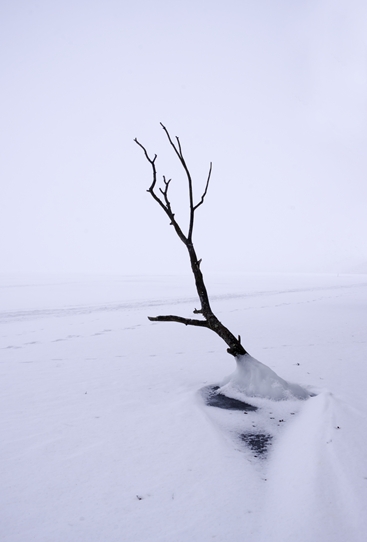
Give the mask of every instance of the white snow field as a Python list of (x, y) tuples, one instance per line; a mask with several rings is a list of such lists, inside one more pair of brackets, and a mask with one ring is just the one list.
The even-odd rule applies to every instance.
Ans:
[[(169, 314), (190, 315), (197, 304), (192, 277), (1, 277), (0, 285), (1, 456), (0, 539), (4, 542), (346, 542), (365, 542), (367, 535), (367, 275), (262, 275), (206, 278), (214, 312), (233, 333), (241, 335), (244, 346), (262, 365), (251, 359), (236, 370), (235, 361), (226, 352), (226, 345), (211, 331), (172, 323), (150, 323), (147, 315)], [(227, 410), (206, 404), (209, 386), (222, 386), (218, 391), (254, 406), (257, 410)], [(263, 439), (263, 448), (256, 448), (256, 438)]]

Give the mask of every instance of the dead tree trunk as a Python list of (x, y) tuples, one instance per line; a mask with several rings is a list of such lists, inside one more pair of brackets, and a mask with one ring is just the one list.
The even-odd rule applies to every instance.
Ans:
[(148, 191), (170, 219), (170, 223), (174, 228), (177, 235), (187, 248), (197, 291), (201, 306), (199, 310), (195, 309), (193, 313), (202, 315), (204, 319), (191, 319), (173, 315), (165, 315), (153, 317), (148, 317), (150, 321), (171, 322), (176, 322), (188, 325), (203, 327), (210, 329), (220, 336), (228, 346), (227, 352), (235, 357), (247, 354), (246, 350), (242, 347), (240, 336), (237, 338), (220, 322), (213, 312), (210, 305), (209, 298), (200, 267), (201, 261), (197, 257), (192, 238), (193, 235), (195, 212), (203, 203), (208, 190), (212, 168), (211, 163), (204, 191), (198, 203), (194, 204), (193, 187), (192, 178), (183, 155), (180, 141), (177, 136), (174, 142), (165, 126), (161, 124), (170, 144), (178, 158), (185, 172), (188, 184), (189, 194), (189, 223), (187, 236), (182, 229), (176, 220), (171, 205), (168, 194), (171, 179), (167, 180), (163, 175), (163, 188), (159, 188), (160, 195), (156, 190), (157, 178), (156, 162), (157, 154), (151, 159), (146, 149), (137, 139), (133, 140), (143, 149), (146, 158), (150, 164), (152, 169), (152, 182)]

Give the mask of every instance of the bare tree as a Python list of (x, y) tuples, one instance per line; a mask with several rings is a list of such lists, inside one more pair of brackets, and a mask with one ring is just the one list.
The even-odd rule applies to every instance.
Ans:
[(170, 222), (179, 238), (187, 248), (198, 295), (201, 305), (200, 309), (195, 309), (193, 313), (202, 315), (203, 319), (194, 319), (171, 315), (164, 315), (153, 317), (148, 317), (150, 321), (169, 322), (177, 322), (182, 324), (207, 328), (213, 331), (223, 339), (228, 346), (227, 352), (236, 357), (248, 354), (241, 343), (241, 336), (236, 337), (220, 322), (211, 309), (209, 298), (200, 266), (201, 262), (197, 257), (193, 242), (193, 236), (195, 213), (204, 202), (208, 190), (212, 169), (212, 162), (210, 165), (204, 191), (199, 201), (194, 204), (193, 184), (191, 175), (185, 160), (179, 138), (172, 139), (166, 127), (161, 123), (163, 129), (171, 146), (184, 170), (188, 182), (189, 200), (189, 218), (188, 231), (186, 235), (176, 220), (169, 197), (169, 190), (171, 179), (167, 180), (163, 175), (163, 188), (159, 188), (158, 193), (156, 187), (157, 183), (156, 154), (151, 159), (146, 149), (135, 137), (135, 141), (144, 152), (146, 159), (150, 163), (152, 171), (152, 183), (147, 190), (169, 218)]

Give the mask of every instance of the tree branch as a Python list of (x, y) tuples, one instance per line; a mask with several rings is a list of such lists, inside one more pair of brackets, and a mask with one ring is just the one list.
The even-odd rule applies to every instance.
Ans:
[(160, 189), (160, 190), (164, 197), (164, 201), (162, 201), (160, 197), (154, 191), (157, 180), (157, 172), (155, 164), (156, 159), (158, 155), (155, 154), (153, 159), (150, 158), (148, 153), (145, 147), (135, 138), (134, 140), (137, 145), (143, 149), (146, 158), (151, 165), (152, 169), (153, 179), (151, 184), (147, 192), (149, 192), (153, 198), (160, 206), (168, 216), (170, 220), (170, 224), (174, 226), (176, 232), (181, 241), (186, 245), (187, 243), (187, 239), (176, 220), (169, 201), (167, 196), (169, 184), (171, 180), (165, 182), (165, 177), (163, 177), (165, 185), (165, 190)]
[(209, 325), (207, 321), (203, 320), (191, 319), (173, 315), (164, 315), (162, 316), (153, 317), (149, 317), (147, 318), (151, 321), (166, 322), (174, 322), (181, 323), (185, 325), (189, 325), (193, 326), (204, 327), (209, 328)]
[(189, 195), (189, 226), (188, 231), (187, 238), (190, 242), (192, 240), (192, 236), (194, 224), (194, 215), (193, 190), (192, 178), (183, 155), (181, 144), (179, 139), (176, 135), (177, 147), (171, 137), (166, 127), (161, 123), (160, 123), (167, 137), (169, 142), (173, 148), (181, 163), (184, 169), (188, 181)]
[(153, 159), (150, 158), (146, 149), (138, 140), (136, 137), (134, 140), (137, 145), (141, 147), (144, 153), (146, 158), (151, 165), (152, 166), (153, 174), (153, 179), (150, 187), (148, 190), (148, 192), (154, 191), (154, 189), (157, 179), (157, 174), (155, 164), (155, 162), (157, 158), (157, 154), (155, 154)]

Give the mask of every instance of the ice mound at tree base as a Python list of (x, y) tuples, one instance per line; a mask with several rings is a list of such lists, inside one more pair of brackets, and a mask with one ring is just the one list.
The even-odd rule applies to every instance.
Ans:
[(310, 393), (300, 386), (296, 384), (288, 383), (268, 367), (247, 354), (236, 358), (237, 366), (236, 371), (223, 380), (217, 393), (219, 393), (239, 399), (244, 396), (249, 397), (259, 397), (273, 400), (306, 399), (310, 397)]

